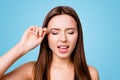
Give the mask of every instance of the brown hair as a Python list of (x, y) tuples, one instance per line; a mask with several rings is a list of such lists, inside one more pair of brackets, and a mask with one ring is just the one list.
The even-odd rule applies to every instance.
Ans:
[[(60, 6), (53, 8), (48, 14), (45, 19), (43, 25), (43, 27), (47, 27), (48, 24), (51, 19), (52, 18), (57, 15), (67, 14), (68, 15), (74, 18), (77, 23), (78, 37), (77, 41), (76, 46), (71, 55), (71, 60), (73, 61), (75, 76), (74, 74), (74, 79), (77, 80), (91, 80), (90, 74), (88, 68), (85, 57), (84, 47), (83, 40), (83, 36), (81, 23), (77, 14), (71, 7), (65, 6)], [(50, 80), (50, 68), (52, 60), (52, 52), (49, 47), (47, 38), (47, 34), (41, 44), (40, 49), (40, 50), (37, 62), (36, 61), (34, 72), (34, 79), (37, 80)]]

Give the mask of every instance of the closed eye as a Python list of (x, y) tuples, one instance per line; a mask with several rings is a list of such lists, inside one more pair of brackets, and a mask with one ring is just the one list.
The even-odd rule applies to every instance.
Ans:
[(68, 34), (74, 34), (73, 30), (72, 32), (68, 32)]
[(51, 32), (52, 35), (57, 35), (59, 33), (57, 32)]
[(71, 35), (75, 33), (76, 32), (76, 28), (67, 28), (67, 30), (66, 30), (68, 34), (72, 34)]
[(52, 28), (51, 30), (50, 28), (50, 33), (53, 35), (57, 35), (59, 33), (60, 29), (56, 28)]
[(76, 32), (72, 30), (71, 32), (71, 30), (66, 33), (73, 35), (71, 34), (73, 34)]

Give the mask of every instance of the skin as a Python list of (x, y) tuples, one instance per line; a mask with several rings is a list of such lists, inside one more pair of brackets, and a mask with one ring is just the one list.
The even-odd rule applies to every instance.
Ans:
[(13, 71), (5, 75), (4, 74), (5, 71), (18, 59), (34, 48), (39, 45), (40, 45), (44, 37), (47, 32), (47, 29), (46, 28), (42, 29), (43, 28), (39, 28), (36, 26), (32, 26), (28, 28), (23, 35), (23, 36), (19, 43), (4, 55), (1, 57), (0, 58), (0, 79), (3, 80), (31, 80), (34, 78), (30, 76), (32, 76), (32, 70), (34, 62), (27, 63), (19, 67)]
[[(48, 25), (48, 29), (50, 32), (48, 36), (48, 43), (50, 47), (53, 52), (52, 54), (53, 54), (52, 64), (51, 69), (51, 80), (73, 80), (74, 78), (74, 68), (72, 62), (70, 61), (70, 57), (72, 52), (75, 47), (77, 40), (78, 35), (77, 28), (77, 24), (75, 20), (71, 17), (67, 15), (60, 15), (53, 17), (50, 21)], [(61, 49), (63, 50), (62, 52), (58, 50), (62, 50), (57, 47), (60, 46), (69, 46), (69, 48), (65, 49)], [(63, 51), (66, 50), (66, 52)], [(70, 73), (72, 74), (69, 74)], [(71, 77), (68, 77), (69, 76)]]
[[(4, 55), (1, 57), (0, 58), (0, 80), (33, 80), (33, 74), (32, 72), (33, 66), (35, 63), (36, 62), (32, 62), (26, 63), (22, 65), (16, 69), (11, 72), (7, 74), (4, 74), (5, 71), (18, 59), (25, 54), (39, 45), (40, 45), (45, 35), (48, 34), (48, 42), (50, 47), (53, 52), (52, 54), (53, 54), (52, 64), (50, 70), (50, 72), (51, 80), (73, 80), (74, 76), (74, 67), (71, 61), (70, 62), (70, 57), (71, 53), (76, 45), (77, 37), (78, 34), (75, 20), (71, 17), (67, 15), (60, 15), (52, 18), (48, 24), (48, 29), (44, 28), (40, 28), (36, 26), (32, 26), (25, 31), (22, 38), (19, 43)], [(94, 67), (90, 66), (88, 66), (92, 79), (93, 80), (99, 80), (98, 72), (97, 71)], [(61, 53), (61, 49), (58, 49), (59, 44), (60, 45), (65, 45), (69, 46), (69, 48), (64, 50), (63, 48)]]
[[(63, 60), (64, 58), (64, 62), (66, 60), (70, 60), (70, 56), (72, 52), (75, 47), (77, 40), (78, 34), (77, 29), (76, 25), (77, 27), (77, 25), (74, 19), (71, 17), (67, 15), (58, 15), (60, 16), (56, 16), (51, 19), (48, 25), (48, 30), (50, 31), (48, 35), (48, 43), (53, 53), (53, 60), (56, 56), (56, 59), (60, 59)], [(69, 48), (67, 48), (67, 51), (68, 52), (62, 52), (58, 51), (61, 49), (57, 47), (59, 46), (69, 46)], [(66, 49), (62, 49), (62, 50), (66, 50)]]

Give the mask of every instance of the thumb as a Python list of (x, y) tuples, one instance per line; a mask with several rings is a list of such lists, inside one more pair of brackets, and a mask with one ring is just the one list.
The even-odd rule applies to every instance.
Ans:
[(42, 31), (42, 35), (39, 36), (38, 40), (40, 43), (40, 45), (45, 36), (48, 32), (47, 28), (44, 28), (40, 31)]

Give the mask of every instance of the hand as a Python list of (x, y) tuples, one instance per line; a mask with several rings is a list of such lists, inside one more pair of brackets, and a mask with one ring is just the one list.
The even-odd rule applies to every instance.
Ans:
[(47, 33), (47, 28), (40, 28), (36, 26), (31, 26), (31, 27), (27, 29), (23, 35), (22, 40), (21, 38), (20, 44), (22, 44), (23, 48), (26, 48), (24, 49), (28, 51), (34, 48), (40, 44), (41, 44), (42, 41)]

